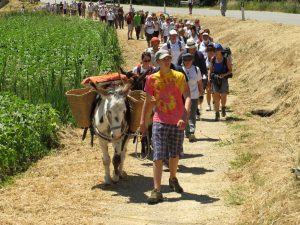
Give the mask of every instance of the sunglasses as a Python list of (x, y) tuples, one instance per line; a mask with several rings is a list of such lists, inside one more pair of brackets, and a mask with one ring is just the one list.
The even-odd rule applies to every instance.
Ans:
[(184, 62), (188, 62), (194, 60), (191, 58), (187, 58), (189, 59), (183, 59)]
[(152, 60), (143, 60), (143, 62), (150, 62)]

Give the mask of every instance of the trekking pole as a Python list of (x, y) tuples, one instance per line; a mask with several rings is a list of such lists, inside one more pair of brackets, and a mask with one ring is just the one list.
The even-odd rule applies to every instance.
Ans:
[(245, 21), (245, 17), (244, 8), (244, 0), (241, 0), (241, 8), (242, 16), (242, 20)]

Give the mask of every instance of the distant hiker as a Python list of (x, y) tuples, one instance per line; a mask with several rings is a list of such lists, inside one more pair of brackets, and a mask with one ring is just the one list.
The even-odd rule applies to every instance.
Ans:
[(222, 50), (223, 52), (223, 47), (219, 44), (215, 44), (215, 57), (213, 57), (210, 65), (209, 72), (209, 80), (210, 80), (212, 84), (212, 88), (214, 103), (215, 112), (216, 112), (215, 120), (218, 121), (220, 120), (220, 102), (221, 100), (222, 110), (222, 117), (226, 117), (226, 106), (227, 96), (229, 92), (229, 87), (228, 78), (232, 77), (232, 65), (230, 59), (225, 58), (223, 55)]
[(224, 16), (225, 16), (225, 14), (227, 10), (227, 0), (220, 0), (220, 7), (221, 15)]
[(150, 53), (151, 55), (151, 65), (156, 66), (158, 66), (157, 62), (155, 60), (155, 56), (156, 52), (158, 52), (160, 48), (159, 49), (160, 42), (159, 38), (155, 37), (153, 37), (150, 42), (151, 46), (151, 47), (146, 49), (145, 51)]
[(189, 14), (192, 15), (193, 1), (194, 0), (188, 0)]
[(153, 36), (154, 36), (155, 28), (155, 24), (153, 20), (153, 17), (150, 15), (149, 15), (146, 20), (145, 25), (145, 31), (146, 39), (148, 47), (150, 47), (150, 42)]
[[(157, 102), (155, 108), (154, 107), (155, 113), (153, 119), (152, 139), (153, 147), (153, 175), (154, 187), (148, 200), (148, 204), (155, 204), (163, 201), (163, 196), (161, 192), (161, 183), (163, 167), (163, 160), (169, 158), (169, 168), (170, 172), (169, 183), (169, 187), (174, 191), (178, 193), (182, 193), (183, 189), (180, 185), (176, 176), (179, 157), (183, 151), (184, 131), (190, 110), (191, 101), (189, 88), (185, 78), (184, 74), (170, 69), (172, 58), (168, 50), (161, 50), (156, 53), (155, 58), (160, 67), (160, 71), (147, 77), (145, 88), (147, 95), (143, 108), (140, 126), (140, 131), (144, 134), (148, 131), (145, 123), (146, 117), (146, 112), (152, 111), (151, 104), (151, 97), (154, 96)], [(185, 104), (183, 103), (182, 96), (185, 98)]]
[(133, 14), (134, 13), (130, 12), (126, 15), (126, 22), (128, 26), (128, 30), (127, 37), (128, 35), (128, 40), (133, 39), (132, 37), (133, 27), (134, 23), (133, 25), (134, 21), (133, 23)]
[[(211, 103), (212, 95), (211, 86), (211, 82), (209, 81), (207, 76), (206, 76), (204, 77), (203, 78), (203, 86), (205, 91), (206, 89), (206, 97), (208, 106), (206, 110), (206, 111), (210, 111), (212, 110)], [(207, 54), (206, 61), (206, 66), (208, 70), (208, 72), (213, 58), (215, 55), (215, 50), (214, 45), (213, 43), (209, 43), (206, 49), (206, 56)]]
[(134, 19), (134, 24), (136, 35), (137, 40), (139, 40), (140, 36), (141, 28), (141, 17), (139, 12), (138, 11), (135, 15), (133, 21)]

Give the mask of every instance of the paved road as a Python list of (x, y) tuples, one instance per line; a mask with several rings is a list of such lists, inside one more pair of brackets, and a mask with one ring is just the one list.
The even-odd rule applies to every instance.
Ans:
[[(300, 14), (277, 13), (273, 12), (248, 11), (245, 12), (246, 19), (271, 22), (286, 24), (295, 25), (300, 25)], [(220, 11), (218, 10), (202, 9), (193, 9), (193, 14), (195, 15), (210, 16), (220, 16)], [(167, 12), (170, 14), (188, 14), (188, 9), (186, 8), (171, 8), (167, 7)], [(163, 7), (141, 6), (134, 6), (135, 9), (142, 9), (145, 11), (155, 12), (159, 11), (163, 11)], [(227, 14), (228, 17), (236, 18), (240, 18), (241, 20), (241, 11), (235, 10), (228, 10), (226, 14)], [(124, 9), (129, 9), (128, 5), (124, 5)]]
[[(246, 11), (245, 13), (246, 19), (256, 20), (261, 21), (272, 22), (292, 25), (296, 25), (300, 26), (300, 14), (292, 14), (284, 13), (270, 12), (250, 11)], [(193, 9), (193, 14), (195, 15), (210, 16), (220, 16), (220, 11), (218, 10), (202, 9)], [(140, 10), (138, 9), (142, 9), (145, 11), (154, 12), (163, 11), (163, 7), (147, 6), (139, 6), (137, 5), (133, 8)], [(179, 8), (167, 7), (167, 12), (170, 14), (188, 14), (188, 9), (186, 8)], [(237, 18), (241, 18), (241, 12), (237, 10), (228, 10), (227, 13), (227, 17)], [(58, 2), (61, 0), (41, 0), (43, 3), (50, 2), (54, 3), (55, 1)], [(123, 5), (124, 9), (128, 12), (129, 5)], [(67, 2), (71, 2), (71, 0), (66, 0)]]

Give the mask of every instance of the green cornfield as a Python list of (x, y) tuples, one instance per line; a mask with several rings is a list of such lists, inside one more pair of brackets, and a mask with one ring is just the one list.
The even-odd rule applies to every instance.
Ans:
[(92, 75), (98, 75), (110, 70), (116, 70), (122, 62), (121, 50), (118, 43), (116, 32), (111, 28), (98, 22), (83, 20), (79, 18), (74, 18), (50, 15), (42, 12), (40, 13), (25, 13), (27, 14), (13, 13), (0, 16), (0, 92), (4, 91), (13, 93), (23, 99), (25, 99), (34, 104), (49, 103), (58, 111), (62, 122), (67, 122), (70, 118), (69, 110), (65, 96), (65, 91), (75, 88), (81, 87), (80, 82), (85, 78)]

